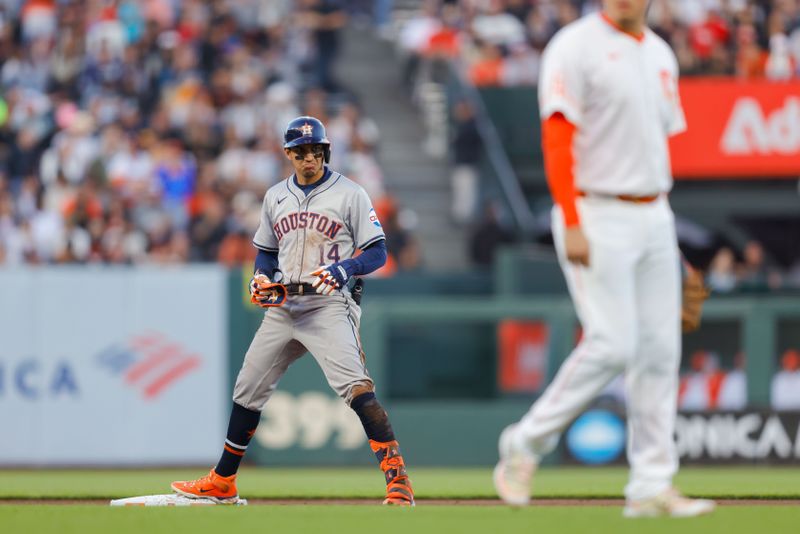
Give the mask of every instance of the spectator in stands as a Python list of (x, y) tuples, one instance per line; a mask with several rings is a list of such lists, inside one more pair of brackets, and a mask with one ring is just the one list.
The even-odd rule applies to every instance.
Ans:
[(736, 58), (736, 74), (739, 78), (746, 79), (758, 79), (765, 77), (765, 69), (768, 56), (767, 52), (762, 49), (757, 40), (757, 31), (754, 25), (750, 23), (746, 23), (739, 26), (736, 31), (736, 42), (738, 50)]
[(470, 68), (469, 77), (471, 83), (477, 87), (492, 86), (501, 86), (504, 61), (503, 56), (503, 46), (489, 41), (483, 41), (478, 43), (478, 59), (473, 62)]
[(188, 223), (188, 202), (195, 190), (195, 186), (197, 167), (193, 156), (185, 151), (181, 139), (177, 137), (165, 140), (155, 171), (161, 193), (162, 204), (170, 215), (172, 224), (176, 228), (185, 229)]
[(305, 93), (305, 104), (302, 114), (315, 117), (319, 119), (325, 124), (330, 123), (328, 102), (327, 100), (328, 96), (326, 92), (319, 88), (312, 88)]
[(554, 34), (555, 30), (554, 22), (547, 16), (546, 12), (537, 6), (532, 8), (528, 13), (524, 21), (526, 25), (526, 31), (531, 43), (537, 50), (542, 51), (550, 38)]
[(800, 24), (796, 25), (789, 35), (789, 46), (791, 53), (793, 63), (795, 66), (794, 78), (800, 78)]
[(339, 0), (303, 0), (298, 14), (299, 24), (302, 28), (308, 29), (312, 34), (316, 52), (314, 62), (314, 70), (316, 85), (328, 91), (337, 91), (338, 85), (333, 78), (332, 67), (339, 53), (339, 32), (346, 24), (347, 16)]
[(703, 19), (689, 25), (688, 30), (688, 37), (691, 48), (700, 65), (706, 68), (711, 66), (715, 57), (728, 41), (730, 37), (730, 29), (728, 21), (717, 10), (709, 10)]
[(407, 20), (400, 30), (398, 37), (398, 45), (401, 51), (405, 56), (402, 78), (406, 85), (410, 88), (416, 83), (421, 63), (427, 51), (431, 37), (442, 27), (442, 22), (439, 16), (437, 0), (425, 0), (422, 4), (422, 9)]
[(82, 53), (79, 30), (67, 27), (58, 33), (57, 42), (50, 61), (50, 73), (52, 77), (52, 83), (60, 87), (67, 88), (74, 85), (81, 72), (84, 60)]
[(145, 135), (125, 134), (118, 149), (112, 153), (108, 159), (106, 167), (109, 184), (120, 197), (134, 202), (138, 199), (152, 190), (150, 180), (154, 167), (153, 161), (150, 152), (145, 148), (149, 143)]
[(95, 120), (88, 111), (76, 111), (67, 121), (66, 128), (55, 135), (49, 148), (47, 148), (41, 159), (40, 171), (43, 182), (51, 182), (55, 174), (63, 174), (67, 181), (74, 185), (78, 184), (86, 178), (90, 164), (96, 159), (99, 153), (99, 141), (95, 134)]
[(711, 262), (707, 278), (708, 285), (712, 291), (719, 293), (725, 293), (730, 292), (736, 289), (737, 283), (736, 263), (733, 251), (728, 247), (722, 247), (717, 252)]
[(404, 228), (400, 218), (400, 210), (391, 198), (385, 197), (379, 201), (373, 202), (376, 212), (386, 235), (386, 243), (388, 254), (387, 260), (384, 266), (372, 274), (376, 277), (388, 277), (400, 272), (412, 271), (418, 268), (421, 262), (419, 247), (416, 240), (408, 229)]
[(253, 263), (256, 255), (256, 251), (252, 244), (252, 233), (243, 229), (238, 230), (227, 234), (220, 245), (217, 260), (221, 264), (227, 267), (232, 268), (243, 265), (249, 265)]
[[(749, 79), (767, 76), (779, 79), (796, 76), (800, 57), (800, 8), (797, 3), (780, 0), (753, 2), (738, 1), (734, 2), (683, 0), (664, 0), (652, 3), (649, 18), (650, 26), (668, 42), (676, 52), (682, 74), (736, 75)], [(433, 36), (446, 26), (450, 28), (446, 42), (459, 44), (447, 47), (448, 53), (438, 56), (452, 58), (465, 64), (480, 85), (507, 85), (527, 84), (538, 77), (538, 66), (534, 66), (536, 57), (517, 45), (529, 43), (539, 52), (556, 31), (582, 14), (600, 9), (600, 1), (594, 0), (543, 2), (527, 2), (523, 0), (491, 0), (486, 2), (426, 2), (423, 15), (412, 19), (401, 32), (400, 43), (403, 50), (412, 50), (415, 65)], [(492, 77), (493, 68), (508, 61), (507, 76)], [(528, 77), (521, 79), (510, 73), (522, 73), (517, 65), (524, 61), (529, 66)]]
[(531, 86), (536, 86), (538, 79), (540, 60), (540, 53), (525, 42), (513, 44), (509, 48), (509, 52), (502, 63), (500, 75), (500, 84), (507, 87), (528, 85)]
[(488, 201), (484, 206), (483, 215), (476, 225), (470, 236), (469, 248), (471, 261), (477, 266), (484, 267), (492, 267), (496, 253), (499, 247), (513, 243), (515, 239), (514, 233), (501, 221), (501, 209), (496, 201)]
[(479, 176), (478, 165), (482, 156), (482, 141), (475, 120), (473, 106), (465, 97), (456, 102), (452, 111), (453, 124), (452, 128), (453, 138), (451, 145), (452, 162), (451, 177), (452, 198), (451, 213), (454, 221), (459, 224), (466, 224), (473, 220), (477, 206), (479, 191)]
[(386, 197), (386, 193), (383, 181), (383, 175), (374, 153), (374, 145), (366, 140), (361, 134), (356, 133), (351, 137), (349, 153), (343, 158), (345, 162), (343, 166), (348, 177), (364, 188), (370, 198), (377, 201)]
[(703, 350), (699, 350), (692, 354), (690, 361), (690, 371), (681, 377), (678, 397), (679, 409), (692, 411), (716, 409), (718, 404), (720, 388), (722, 384), (724, 375), (719, 367), (719, 356), (712, 352)]
[(477, 39), (483, 42), (497, 47), (502, 46), (508, 46), (519, 43), (523, 43), (526, 39), (525, 28), (521, 20), (516, 16), (506, 10), (506, 3), (502, 0), (489, 0), (485, 4), (485, 9), (479, 12), (473, 19), (471, 29)]
[(5, 262), (10, 265), (21, 264), (24, 260), (24, 255), (22, 252), (22, 241), (19, 228), (15, 218), (11, 193), (0, 191), (0, 247), (3, 251), (3, 257)]
[(744, 363), (744, 354), (740, 352), (735, 355), (733, 369), (725, 373), (719, 390), (717, 408), (721, 410), (729, 410), (733, 411), (742, 410), (747, 407), (747, 380)]
[[(3, 262), (108, 262), (112, 263), (198, 261), (250, 261), (241, 237), (253, 232), (258, 223), (261, 196), (267, 187), (290, 172), (281, 149), (281, 136), (288, 120), (300, 114), (296, 95), (307, 95), (308, 110), (334, 124), (353, 120), (346, 106), (340, 112), (323, 89), (310, 90), (308, 83), (334, 88), (331, 69), (345, 16), (337, 0), (307, 0), (303, 5), (255, 0), (231, 2), (61, 2), (26, 0), (22, 11), (0, 9), (0, 225)], [(346, 130), (333, 146), (347, 148), (336, 156), (348, 161), (361, 184), (384, 195), (381, 170), (374, 155), (379, 136), (375, 124), (358, 111), (356, 127)], [(307, 66), (315, 69), (315, 80), (306, 80), (298, 72)]]
[(739, 289), (747, 291), (753, 291), (760, 292), (779, 288), (781, 284), (781, 279), (779, 273), (772, 268), (767, 266), (763, 246), (757, 241), (754, 240), (747, 243), (743, 252), (744, 261), (739, 274)]
[[(378, 145), (380, 136), (378, 128), (373, 120), (364, 116), (363, 112), (356, 102), (345, 102), (341, 106), (337, 115), (327, 123), (327, 132), (332, 144), (332, 161), (344, 163), (352, 147), (353, 141), (357, 141), (362, 145), (362, 151), (366, 149), (371, 150)], [(371, 194), (370, 198), (375, 198)]]
[(63, 219), (58, 211), (45, 209), (43, 192), (36, 182), (35, 201), (35, 210), (29, 217), (32, 239), (37, 261), (44, 263), (50, 263), (56, 260), (63, 246), (64, 236)]
[(424, 49), (424, 53), (427, 58), (434, 61), (443, 60), (453, 60), (457, 58), (462, 51), (462, 41), (461, 28), (463, 23), (457, 3), (444, 3), (441, 8), (441, 12), (440, 25), (431, 34)]
[(392, 9), (394, 4), (394, 0), (375, 0), (373, 11), (377, 34), (382, 38), (389, 40), (392, 38), (392, 27), (391, 29)]
[(191, 239), (190, 259), (203, 262), (211, 262), (217, 259), (220, 247), (227, 233), (226, 212), (224, 201), (219, 194), (212, 193), (205, 199), (199, 212), (191, 221), (189, 229), (189, 235)]
[(781, 358), (781, 370), (776, 373), (772, 380), (771, 391), (771, 404), (773, 409), (780, 410), (796, 410), (800, 409), (800, 352), (793, 349), (785, 351)]
[(794, 77), (796, 65), (790, 49), (789, 37), (785, 34), (786, 27), (782, 13), (777, 10), (769, 17), (769, 51), (765, 67), (765, 74), (768, 79), (775, 80), (787, 80)]

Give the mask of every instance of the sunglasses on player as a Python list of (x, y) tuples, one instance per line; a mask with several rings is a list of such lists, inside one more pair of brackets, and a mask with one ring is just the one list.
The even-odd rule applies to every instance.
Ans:
[(325, 150), (324, 146), (320, 145), (307, 145), (303, 146), (293, 147), (289, 149), (294, 156), (294, 160), (301, 161), (305, 159), (307, 154), (312, 154), (315, 159), (321, 159), (324, 155)]

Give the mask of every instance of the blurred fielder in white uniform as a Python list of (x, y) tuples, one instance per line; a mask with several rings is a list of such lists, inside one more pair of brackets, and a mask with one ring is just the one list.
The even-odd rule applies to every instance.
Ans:
[(559, 258), (584, 334), (549, 386), (520, 422), (506, 428), (500, 438), (500, 460), (495, 470), (495, 486), (502, 500), (513, 505), (526, 505), (530, 499), (532, 477), (540, 458), (554, 448), (561, 432), (611, 380), (625, 371), (628, 406), (628, 459), (631, 467), (624, 516), (696, 516), (714, 510), (713, 501), (688, 499), (671, 487), (678, 463), (673, 434), (677, 395), (681, 318), (680, 260), (673, 215), (666, 196), (672, 185), (667, 138), (686, 129), (679, 98), (677, 60), (667, 44), (645, 26), (647, 0), (604, 0), (602, 12), (587, 16), (561, 29), (544, 51), (539, 93), (546, 172), (555, 204), (552, 216), (553, 235)]

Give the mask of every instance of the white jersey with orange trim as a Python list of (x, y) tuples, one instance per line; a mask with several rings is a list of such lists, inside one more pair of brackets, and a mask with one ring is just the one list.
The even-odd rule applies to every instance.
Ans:
[[(674, 217), (665, 194), (672, 185), (667, 142), (668, 136), (686, 128), (677, 92), (677, 63), (666, 44), (648, 29), (638, 39), (611, 24), (602, 14), (588, 16), (562, 29), (545, 50), (540, 90), (541, 115), (546, 119), (559, 112), (577, 127), (572, 148), (575, 160), (574, 175), (576, 188), (587, 193), (575, 199), (581, 231), (589, 245), (588, 265), (572, 263), (567, 256), (568, 230), (559, 204), (555, 205), (551, 220), (555, 248), (584, 334), (551, 382), (521, 421), (504, 431), (501, 447), (537, 458), (552, 452), (561, 434), (606, 386), (624, 372), (627, 407), (628, 440), (619, 440), (619, 454), (627, 441), (627, 456), (631, 469), (625, 495), (630, 502), (648, 499), (670, 490), (679, 463), (674, 435), (681, 347), (680, 326), (680, 262)], [(502, 461), (496, 473), (505, 473)]]
[(586, 192), (643, 196), (669, 191), (672, 185), (667, 138), (684, 130), (686, 126), (677, 88), (678, 66), (674, 53), (660, 37), (647, 28), (641, 37), (635, 37), (618, 29), (601, 13), (585, 17), (564, 27), (551, 41), (544, 50), (539, 89), (540, 111), (543, 120), (559, 112), (578, 128), (574, 143), (576, 188)]

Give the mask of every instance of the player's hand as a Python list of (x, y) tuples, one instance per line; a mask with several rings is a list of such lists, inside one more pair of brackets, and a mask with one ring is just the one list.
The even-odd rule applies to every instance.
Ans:
[(589, 248), (589, 244), (580, 226), (575, 226), (566, 228), (564, 240), (565, 250), (568, 261), (577, 265), (589, 266), (590, 261)]
[(262, 273), (256, 273), (251, 280), (249, 287), (252, 303), (260, 306), (269, 298), (272, 296), (272, 292), (266, 289), (269, 285), (273, 283), (268, 276)]
[(337, 263), (326, 267), (321, 268), (311, 273), (311, 276), (315, 276), (316, 280), (312, 283), (312, 287), (316, 288), (317, 294), (330, 295), (335, 290), (340, 289), (345, 286), (349, 278), (347, 271), (341, 264)]
[(273, 275), (274, 281), (262, 273), (256, 273), (250, 283), (251, 303), (263, 308), (278, 307), (283, 306), (287, 301), (288, 293), (286, 287), (276, 281), (282, 279), (282, 274), (277, 270)]

